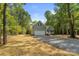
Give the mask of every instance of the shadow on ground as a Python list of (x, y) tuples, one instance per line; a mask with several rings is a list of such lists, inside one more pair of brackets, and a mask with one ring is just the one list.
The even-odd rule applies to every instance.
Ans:
[(54, 38), (50, 36), (35, 36), (39, 39), (37, 40), (40, 40), (49, 44), (54, 45), (54, 46), (65, 50), (70, 52), (77, 53), (79, 54), (79, 40), (77, 39), (70, 38), (65, 40), (62, 39)]

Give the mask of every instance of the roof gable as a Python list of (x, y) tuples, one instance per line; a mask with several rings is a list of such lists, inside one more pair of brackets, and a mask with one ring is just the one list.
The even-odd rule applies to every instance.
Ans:
[(36, 30), (45, 30), (45, 25), (40, 21), (38, 22), (34, 25), (33, 24), (33, 29)]
[(33, 25), (35, 26), (44, 26), (44, 24), (40, 21), (39, 21), (35, 24)]

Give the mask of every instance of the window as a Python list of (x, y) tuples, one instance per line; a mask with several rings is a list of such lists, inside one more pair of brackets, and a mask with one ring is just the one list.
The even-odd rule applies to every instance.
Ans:
[(38, 23), (38, 27), (39, 26), (42, 24)]

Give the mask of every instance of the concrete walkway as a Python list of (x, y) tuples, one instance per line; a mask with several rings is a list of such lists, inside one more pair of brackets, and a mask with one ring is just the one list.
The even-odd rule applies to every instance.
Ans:
[(59, 48), (66, 50), (70, 52), (77, 53), (79, 53), (79, 40), (74, 39), (64, 40), (60, 40), (56, 38), (53, 38), (49, 36), (37, 36), (38, 39), (42, 41), (46, 42)]

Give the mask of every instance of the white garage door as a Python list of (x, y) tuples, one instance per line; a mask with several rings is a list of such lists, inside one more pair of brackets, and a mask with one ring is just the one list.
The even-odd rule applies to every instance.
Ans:
[(35, 35), (45, 35), (45, 31), (35, 31)]

